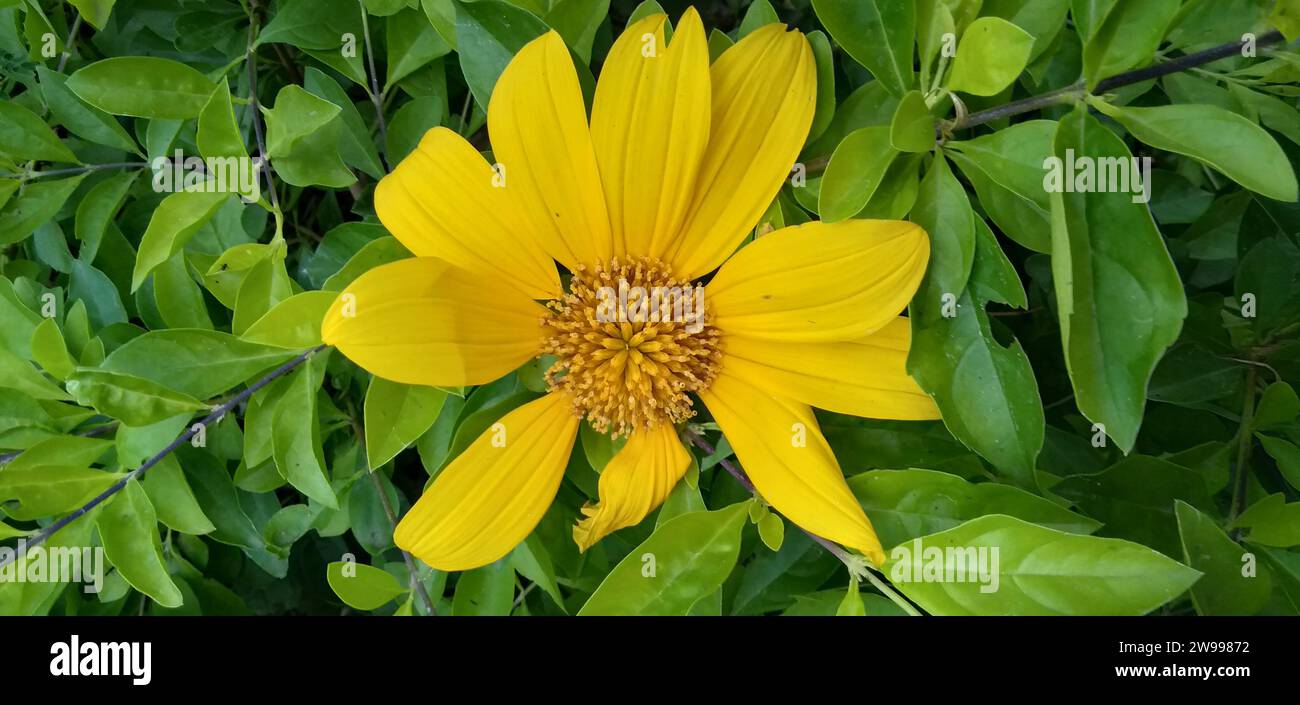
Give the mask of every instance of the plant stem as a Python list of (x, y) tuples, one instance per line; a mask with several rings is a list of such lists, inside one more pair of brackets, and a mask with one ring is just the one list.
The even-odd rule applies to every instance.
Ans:
[(67, 61), (71, 56), (71, 51), (82, 22), (82, 16), (77, 12), (67, 38), (64, 44), (64, 49), (60, 57), (56, 70), (57, 73), (62, 73), (66, 66)]
[[(418, 578), (418, 571), (413, 558), (409, 552), (399, 548), (408, 572), (411, 587), (417, 594), (426, 608), (427, 616), (436, 616), (436, 608), (426, 587)], [(370, 468), (368, 462), (366, 472), (375, 488), (386, 516), (394, 533), (398, 523), (396, 513), (387, 494), (374, 469)], [(361, 443), (363, 453), (365, 435), (362, 423), (357, 414), (355, 406), (350, 399), (345, 399), (349, 418), (354, 432)]]
[[(795, 526), (817, 544), (821, 546), (843, 563), (855, 580), (858, 575), (863, 575), (885, 596), (896, 604), (910, 616), (923, 616), (916, 608), (883, 581), (874, 575), (870, 567), (865, 570), (859, 570), (865, 563), (834, 542), (806, 530), (796, 524)], [(757, 494), (753, 483), (739, 466), (724, 458), (718, 463), (730, 474), (749, 492)], [(689, 429), (684, 433), (691, 443), (710, 455), (716, 452), (715, 446), (698, 433)]]
[(362, 0), (357, 0), (361, 16), (370, 83), (368, 92), (376, 111), (376, 121), (382, 153), (386, 162), (388, 157), (386, 148), (387, 142), (386, 124), (384, 117), (384, 94), (380, 91), (377, 74), (375, 68), (374, 57), (368, 22), (368, 14)]
[(1249, 475), (1249, 463), (1253, 440), (1251, 429), (1253, 424), (1255, 401), (1255, 388), (1257, 383), (1258, 369), (1255, 365), (1248, 365), (1247, 370), (1241, 419), (1237, 440), (1238, 444), (1233, 495), (1229, 518), (1230, 521), (1235, 520), (1245, 509)]
[(263, 387), (296, 368), (317, 352), (328, 346), (320, 345), (306, 351), (272, 371), (214, 410), (202, 420), (194, 424), (162, 450), (148, 459), (138, 468), (126, 474), (111, 486), (82, 506), (51, 524), (20, 545), (20, 550), (0, 560), (0, 569), (19, 559), (29, 550), (44, 543), (56, 533), (126, 487), (130, 481), (140, 478), (144, 473), (189, 440), (200, 430), (218, 421), (233, 409)]
[(250, 22), (246, 53), (246, 61), (249, 83), (249, 99), (248, 108), (251, 112), (251, 120), (253, 124), (259, 153), (256, 170), (259, 174), (265, 171), (270, 200), (277, 223), (276, 231), (277, 237), (282, 237), (282, 214), (267, 155), (266, 144), (260, 113), (260, 106), (257, 95), (256, 55), (255, 42), (258, 30), (256, 10), (257, 6), (256, 0), (252, 0), (249, 9)]

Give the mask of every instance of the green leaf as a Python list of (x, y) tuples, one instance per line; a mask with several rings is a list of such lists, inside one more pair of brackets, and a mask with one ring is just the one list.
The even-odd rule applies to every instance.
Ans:
[(935, 122), (925, 101), (923, 94), (919, 91), (909, 91), (901, 100), (891, 122), (890, 131), (890, 143), (893, 148), (900, 151), (922, 153), (931, 151), (935, 144)]
[(239, 498), (230, 473), (223, 462), (205, 452), (189, 452), (182, 447), (179, 461), (191, 488), (202, 510), (217, 529), (208, 535), (214, 541), (253, 550), (264, 549), (264, 539), (240, 505)]
[[(836, 110), (836, 87), (833, 49), (830, 41), (822, 31), (816, 30), (807, 34), (807, 38), (812, 49), (816, 66), (817, 96), (814, 118), (807, 139), (809, 143), (817, 139), (829, 127)], [(711, 45), (714, 35), (710, 35)]]
[(68, 78), (67, 86), (85, 102), (110, 114), (149, 118), (185, 119), (198, 117), (216, 85), (194, 68), (174, 60), (155, 57), (133, 56), (108, 58), (83, 67)]
[(952, 173), (945, 159), (938, 154), (923, 180), (909, 219), (925, 229), (931, 241), (930, 261), (923, 281), (912, 301), (913, 315), (919, 310), (938, 312), (945, 301), (945, 296), (957, 297), (964, 289), (973, 266), (976, 241), (974, 222), (975, 217), (964, 189)]
[(1278, 469), (1291, 485), (1300, 490), (1300, 448), (1288, 441), (1256, 432), (1255, 436), (1264, 447), (1264, 451), (1278, 464)]
[(131, 585), (164, 607), (173, 608), (178, 607), (184, 602), (180, 590), (167, 572), (162, 555), (157, 516), (153, 506), (144, 490), (137, 481), (133, 480), (105, 506), (95, 523), (102, 538), (107, 559)]
[(74, 232), (76, 237), (81, 243), (78, 258), (87, 262), (94, 262), (104, 235), (118, 210), (122, 205), (137, 176), (137, 172), (132, 171), (110, 177), (92, 186), (79, 201), (76, 208)]
[(745, 12), (737, 31), (737, 39), (742, 38), (758, 28), (766, 25), (780, 22), (780, 18), (768, 0), (753, 0)]
[(869, 70), (889, 93), (900, 97), (915, 85), (912, 50), (915, 26), (915, 9), (913, 0), (877, 0), (873, 2), (862, 2), (858, 0), (813, 0), (813, 7), (817, 16), (830, 34), (852, 58)]
[(511, 59), (525, 44), (546, 32), (548, 28), (544, 22), (527, 11), (498, 0), (481, 0), (474, 2), (458, 2), (456, 6), (456, 31), (458, 55), (465, 79), (479, 107), (486, 111), (495, 83)]
[(1037, 457), (1043, 443), (1045, 422), (1037, 385), (1028, 357), (1018, 341), (1005, 348), (994, 339), (982, 304), (974, 303), (967, 291), (957, 300), (955, 318), (948, 318), (932, 306), (916, 307), (911, 317), (912, 341), (906, 369), (939, 406), (946, 427), (960, 440), (1018, 483), (1031, 487)]
[[(933, 615), (1143, 615), (1177, 597), (1200, 577), (1200, 573), (1137, 543), (1057, 531), (1003, 515), (989, 515), (894, 548), (884, 568), (893, 583), (907, 597)], [(980, 564), (978, 557), (982, 549), (987, 559), (983, 566), (991, 570), (985, 576), (969, 569)], [(963, 576), (956, 572), (958, 564), (969, 571)]]
[(749, 504), (746, 500), (717, 511), (688, 513), (668, 521), (623, 559), (608, 575), (580, 610), (578, 615), (686, 615), (696, 602), (719, 588), (734, 566), (738, 555), (741, 531), (746, 521)]
[(364, 419), (367, 459), (370, 469), (379, 468), (413, 443), (433, 425), (441, 410), (447, 394), (442, 389), (396, 383), (374, 376), (368, 388), (364, 403)]
[(221, 157), (226, 156), (247, 157), (248, 153), (234, 113), (228, 82), (223, 78), (206, 102), (198, 118), (196, 141), (200, 154), (206, 157)]
[(336, 561), (327, 565), (327, 582), (336, 595), (346, 604), (355, 609), (366, 611), (374, 610), (408, 592), (392, 575), (376, 567), (351, 561)]
[(338, 509), (338, 500), (330, 484), (322, 449), (317, 394), (322, 381), (323, 369), (319, 376), (314, 368), (319, 366), (313, 360), (292, 373), (284, 394), (277, 403), (272, 422), (273, 456), (277, 468), (290, 484), (309, 497), (331, 509)]
[(462, 573), (457, 584), (452, 606), (452, 614), (456, 616), (505, 616), (510, 614), (514, 596), (515, 577), (508, 556), (488, 565)]
[(1185, 563), (1204, 574), (1191, 588), (1192, 600), (1199, 614), (1247, 616), (1259, 612), (1268, 601), (1272, 590), (1272, 576), (1266, 565), (1258, 565), (1247, 575), (1246, 560), (1248, 551), (1227, 536), (1211, 518), (1182, 501), (1176, 501), (1176, 513)]
[(242, 339), (264, 345), (295, 349), (303, 349), (321, 344), (321, 323), (326, 313), (337, 297), (337, 293), (322, 291), (307, 291), (289, 297), (277, 303), (268, 311), (245, 329), (241, 335)]
[(1236, 519), (1232, 527), (1244, 527), (1250, 529), (1246, 539), (1253, 543), (1284, 548), (1300, 545), (1300, 502), (1286, 503), (1284, 494), (1279, 492), (1268, 496), (1252, 505)]
[(545, 23), (557, 31), (574, 53), (586, 63), (590, 63), (593, 46), (597, 34), (609, 11), (610, 0), (556, 0), (544, 17)]
[(1246, 188), (1276, 200), (1293, 201), (1297, 200), (1297, 181), (1289, 160), (1275, 140), (1264, 130), (1246, 118), (1217, 106), (1180, 104), (1154, 107), (1124, 107), (1112, 105), (1101, 100), (1091, 100), (1091, 104), (1101, 112), (1117, 120), (1137, 139), (1158, 149), (1188, 156), (1216, 169)]
[(0, 245), (8, 245), (20, 242), (28, 237), (41, 225), (53, 219), (87, 174), (82, 174), (64, 179), (42, 180), (28, 184), (24, 189), (21, 195), (11, 199), (0, 211)]
[(280, 302), (290, 297), (293, 286), (284, 265), (284, 259), (278, 256), (270, 256), (262, 259), (255, 264), (243, 279), (238, 292), (231, 325), (232, 332), (241, 336), (249, 326), (267, 313)]
[(560, 592), (552, 560), (542, 540), (534, 532), (513, 550), (509, 557), (510, 564), (514, 571), (536, 584), (564, 611), (563, 597)]
[(329, 101), (314, 95), (297, 85), (290, 84), (281, 89), (277, 95), (273, 107), (263, 109), (266, 119), (267, 133), (266, 137), (268, 154), (272, 158), (287, 155), (296, 142), (308, 135), (321, 129), (339, 115), (341, 109)]
[(846, 137), (834, 153), (822, 179), (818, 207), (818, 211), (825, 222), (838, 222), (854, 216), (866, 205), (880, 184), (890, 164), (898, 153), (891, 145), (889, 127), (866, 127), (855, 131)]
[(204, 513), (187, 481), (179, 463), (174, 455), (166, 455), (145, 473), (142, 484), (162, 523), (174, 531), (195, 535), (209, 534), (217, 529)]
[(957, 164), (976, 190), (981, 204), (1001, 230), (1022, 245), (1038, 252), (1050, 252), (1050, 194), (1044, 187), (1044, 160), (1051, 156), (1057, 123), (1049, 120), (1029, 120), (971, 140), (949, 142), (945, 153)]
[[(1146, 0), (1142, 2), (1118, 2), (1108, 0), (1109, 9), (1091, 34), (1080, 34), (1086, 40), (1083, 52), (1083, 67), (1088, 89), (1092, 89), (1103, 79), (1149, 63), (1180, 6), (1182, 0)], [(1094, 13), (1088, 21), (1097, 23), (1102, 13)], [(1076, 1), (1075, 6), (1077, 11), (1080, 2)], [(1076, 11), (1076, 26), (1079, 19)]]
[(16, 103), (0, 100), (0, 153), (5, 155), (16, 161), (37, 160), (44, 161), (78, 163), (77, 158), (59, 139), (52, 129), (36, 114)]
[(18, 501), (18, 506), (5, 506), (5, 512), (9, 517), (21, 521), (27, 521), (63, 513), (76, 508), (106, 489), (122, 476), (82, 466), (59, 464), (11, 466), (0, 472), (0, 503)]
[(42, 368), (59, 380), (65, 380), (74, 372), (76, 365), (68, 351), (61, 331), (54, 319), (44, 319), (33, 331), (31, 346), (32, 357)]
[(977, 238), (975, 255), (968, 285), (971, 298), (980, 306), (989, 301), (994, 301), (1017, 308), (1026, 309), (1028, 305), (1025, 290), (1017, 272), (994, 235), (982, 218), (976, 217), (974, 221)]
[(393, 15), (385, 21), (387, 40), (387, 71), (385, 90), (430, 62), (449, 53), (453, 49), (418, 10), (408, 8)]
[(339, 84), (327, 75), (314, 67), (308, 67), (305, 73), (305, 87), (307, 91), (340, 107), (341, 111), (339, 115), (343, 125), (338, 151), (345, 163), (360, 169), (377, 180), (383, 177), (385, 172), (369, 130), (356, 107)]
[[(1106, 434), (1124, 451), (1132, 450), (1142, 418), (1148, 380), (1163, 352), (1177, 337), (1188, 309), (1177, 272), (1147, 208), (1125, 193), (1075, 193), (1052, 192), (1052, 270), (1066, 362), (1079, 410), (1092, 422), (1104, 425)], [(1132, 157), (1119, 139), (1080, 107), (1061, 120), (1055, 141), (1055, 156), (1064, 163), (1069, 149), (1078, 157), (1120, 159), (1123, 164)]]
[(846, 592), (835, 613), (835, 616), (867, 616), (866, 608), (860, 594), (858, 582), (857, 578), (851, 578)]
[(129, 319), (115, 283), (103, 272), (79, 259), (73, 261), (68, 294), (69, 299), (82, 301), (85, 305), (92, 325), (97, 330), (113, 324), (124, 323)]
[(143, 156), (138, 145), (115, 119), (89, 106), (76, 96), (66, 85), (67, 78), (42, 66), (37, 67), (42, 95), (54, 118), (71, 132), (89, 141)]
[(103, 369), (147, 378), (172, 389), (203, 400), (214, 397), (249, 379), (292, 358), (293, 352), (240, 340), (223, 332), (200, 330), (163, 330), (149, 332), (134, 338), (112, 352), (103, 363)]
[(165, 197), (154, 212), (142, 237), (133, 272), (131, 291), (135, 293), (153, 270), (179, 252), (193, 235), (216, 214), (217, 210), (230, 195), (226, 193), (212, 193), (197, 191), (185, 191), (171, 194)]
[(168, 388), (150, 380), (126, 374), (97, 369), (80, 368), (70, 377), (66, 384), (68, 390), (80, 405), (93, 407), (98, 411), (133, 426), (143, 426), (177, 415), (207, 409), (206, 405), (190, 396)]
[[(61, 389), (47, 378), (28, 361), (0, 347), (0, 388), (26, 395), (34, 399), (51, 400), (70, 400), (69, 396)], [(53, 324), (52, 320), (47, 319), (47, 322)]]
[(1174, 500), (1180, 500), (1204, 511), (1211, 511), (1213, 505), (1202, 476), (1191, 470), (1168, 461), (1147, 456), (1133, 455), (1099, 473), (1069, 476), (1052, 487), (1052, 492), (1076, 504), (1081, 511), (1105, 525), (1101, 533), (1140, 542), (1170, 555), (1178, 555), (1180, 550), (1174, 513)]
[(1277, 426), (1289, 424), (1297, 419), (1300, 414), (1300, 398), (1292, 387), (1284, 381), (1278, 381), (1268, 386), (1260, 397), (1252, 423), (1254, 428), (1265, 429)]
[(190, 272), (184, 251), (177, 253), (153, 270), (152, 289), (159, 313), (165, 323), (170, 327), (212, 329), (213, 325), (208, 313), (202, 293)]
[(883, 545), (888, 548), (921, 536), (946, 530), (985, 515), (1003, 514), (1059, 531), (1086, 534), (1096, 531), (1102, 524), (1089, 518), (1073, 513), (1053, 502), (1013, 486), (989, 482), (972, 483), (956, 475), (931, 470), (908, 469), (904, 470), (872, 470), (849, 478), (848, 485), (869, 517)]
[(982, 96), (993, 96), (1010, 86), (1025, 68), (1034, 44), (1034, 37), (1011, 22), (995, 17), (981, 17), (973, 22), (963, 33), (954, 58), (947, 86), (949, 90)]

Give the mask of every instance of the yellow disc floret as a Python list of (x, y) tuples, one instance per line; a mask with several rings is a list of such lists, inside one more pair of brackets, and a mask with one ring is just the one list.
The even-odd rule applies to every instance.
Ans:
[(677, 280), (666, 265), (655, 258), (627, 257), (590, 268), (577, 267), (564, 299), (550, 302), (542, 323), (545, 338), (541, 352), (558, 358), (545, 374), (550, 389), (568, 392), (574, 413), (588, 419), (596, 430), (618, 437), (665, 422), (676, 423), (692, 417), (695, 411), (688, 393), (706, 389), (717, 374), (721, 356), (720, 333), (705, 317), (703, 287)]

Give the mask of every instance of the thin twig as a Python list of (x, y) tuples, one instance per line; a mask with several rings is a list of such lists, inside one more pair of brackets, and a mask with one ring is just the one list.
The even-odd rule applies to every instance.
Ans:
[(64, 44), (64, 49), (60, 57), (56, 70), (57, 73), (62, 73), (66, 66), (67, 61), (71, 56), (71, 51), (82, 22), (82, 18), (81, 13), (77, 12), (67, 38)]
[(27, 179), (39, 177), (73, 175), (103, 170), (118, 169), (146, 168), (150, 166), (150, 162), (119, 162), (117, 163), (109, 163), (88, 165), (77, 167), (38, 171), (11, 173), (0, 173), (0, 178), (10, 178)]
[(296, 368), (317, 352), (328, 346), (320, 345), (306, 351), (272, 371), (214, 410), (202, 420), (194, 424), (166, 447), (148, 459), (138, 468), (126, 474), (111, 486), (82, 506), (51, 524), (20, 545), (18, 551), (0, 559), (0, 568), (21, 558), (28, 550), (42, 544), (59, 531), (120, 491), (190, 439), (201, 429), (218, 421), (233, 409), (263, 387)]
[[(870, 566), (865, 570), (858, 570), (858, 567), (867, 565), (864, 561), (860, 561), (838, 544), (796, 525), (795, 526), (813, 541), (825, 549), (844, 564), (849, 569), (852, 579), (856, 580), (859, 575), (863, 575), (884, 595), (911, 616), (923, 616), (914, 606), (885, 583), (874, 575)], [(718, 463), (749, 492), (756, 493), (756, 488), (743, 470), (726, 458), (722, 458)], [(716, 452), (715, 446), (711, 444), (700, 434), (689, 429), (684, 433), (691, 443), (710, 455)]]
[(376, 110), (376, 118), (382, 155), (386, 162), (388, 157), (386, 148), (387, 142), (386, 124), (384, 117), (384, 94), (380, 90), (374, 60), (373, 50), (369, 32), (368, 15), (363, 0), (357, 0), (361, 15), (370, 84), (368, 92)]
[[(1245, 41), (1235, 41), (1179, 57), (1175, 59), (1126, 72), (1104, 79), (1097, 84), (1091, 94), (1100, 95), (1116, 89), (1207, 64), (1240, 53)], [(1046, 107), (1057, 103), (1068, 102), (1087, 93), (1086, 83), (1082, 81), (1052, 92), (969, 114), (962, 120), (952, 121), (949, 131), (960, 130)], [(1256, 48), (1283, 42), (1284, 36), (1275, 30), (1255, 37)]]
[[(436, 609), (434, 603), (423, 582), (419, 580), (417, 567), (410, 553), (398, 547), (407, 568), (411, 586), (416, 592), (425, 606), (428, 616), (436, 616)], [(366, 472), (375, 488), (384, 511), (395, 535), (398, 522), (397, 515), (387, 494), (374, 469), (369, 467), (368, 461)], [(349, 419), (359, 442), (362, 442), (362, 452), (365, 452), (364, 445), (365, 435), (363, 425), (356, 412), (355, 406), (350, 399), (345, 399)]]
[(1244, 511), (1247, 499), (1250, 454), (1253, 444), (1253, 435), (1251, 429), (1253, 424), (1255, 400), (1255, 390), (1259, 368), (1248, 365), (1245, 385), (1242, 415), (1237, 439), (1238, 444), (1233, 495), (1229, 519), (1234, 520)]
[[(256, 9), (256, 0), (252, 0), (249, 11), (250, 25), (245, 59), (249, 82), (249, 99), (248, 108), (251, 112), (251, 118), (255, 132), (259, 155), (255, 169), (258, 173), (265, 172), (270, 201), (278, 221), (282, 218), (280, 206), (268, 159), (257, 94), (256, 57), (255, 41), (258, 32)], [(279, 226), (276, 233), (279, 234)]]

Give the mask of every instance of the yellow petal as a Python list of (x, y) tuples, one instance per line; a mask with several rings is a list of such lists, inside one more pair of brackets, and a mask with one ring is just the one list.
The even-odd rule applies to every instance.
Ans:
[(414, 255), (441, 258), (457, 266), (509, 282), (534, 299), (557, 298), (562, 290), (554, 262), (527, 230), (520, 208), (511, 202), (503, 188), (493, 187), (494, 171), (484, 158), (466, 141), (453, 131), (439, 126), (427, 132), (416, 149), (376, 186), (374, 198), (376, 211), (386, 228)]
[(410, 258), (376, 267), (352, 282), (337, 298), (322, 322), (322, 339), (364, 369), (383, 378), (402, 383), (438, 386), (478, 385), (495, 380), (539, 353), (541, 337), (540, 318), (545, 309), (501, 281), (477, 275), (434, 258)]
[(573, 537), (582, 552), (615, 530), (637, 524), (662, 503), (683, 475), (690, 463), (690, 458), (671, 424), (661, 423), (652, 430), (638, 430), (629, 437), (626, 444), (609, 462), (601, 473), (599, 483), (599, 503), (582, 508), (585, 517), (574, 528)]
[(495, 157), (503, 169), (505, 190), (522, 209), (530, 233), (552, 257), (570, 268), (607, 260), (614, 255), (607, 212), (581, 90), (570, 54), (559, 34), (551, 31), (525, 45), (508, 64), (494, 88), (488, 111), (488, 128)]
[(593, 104), (591, 130), (607, 201), (615, 249), (618, 254), (664, 257), (667, 247), (675, 240), (692, 199), (696, 173), (708, 143), (710, 106), (709, 54), (703, 26), (695, 9), (688, 7), (674, 33), (671, 45), (665, 49), (664, 27), (668, 18), (661, 14), (649, 16), (628, 27), (612, 47), (602, 69)]
[(478, 438), (442, 471), (397, 526), (394, 536), (395, 544), (437, 570), (454, 571), (466, 570), (492, 563), (512, 551), (534, 528), (556, 496), (576, 435), (579, 420), (570, 411), (568, 397), (561, 393), (552, 393), (511, 411)]
[(810, 408), (800, 403), (768, 395), (725, 371), (700, 396), (715, 419), (759, 493), (775, 508), (798, 526), (817, 535), (860, 551), (879, 566), (884, 560), (883, 549), (869, 521), (847, 485), (835, 457), (821, 433)]
[(833, 224), (814, 222), (775, 231), (758, 239), (728, 260), (705, 289), (705, 300), (716, 325), (727, 334), (743, 335), (770, 340), (821, 342), (859, 340), (890, 322), (905, 308), (919, 284), (928, 261), (929, 241), (923, 229), (904, 221), (852, 220)]
[(816, 76), (813, 54), (805, 36), (776, 23), (756, 30), (725, 51), (711, 67), (712, 112), (708, 147), (696, 179), (695, 196), (686, 225), (670, 260), (679, 275), (694, 278), (713, 270), (736, 249), (765, 212), (792, 169), (808, 133), (815, 112)]
[(905, 366), (910, 344), (909, 319), (899, 317), (861, 341), (804, 343), (761, 340), (745, 336), (728, 335), (724, 339), (724, 366), (729, 373), (770, 393), (834, 412), (869, 418), (905, 420), (927, 420), (940, 418), (937, 407), (906, 372)]

